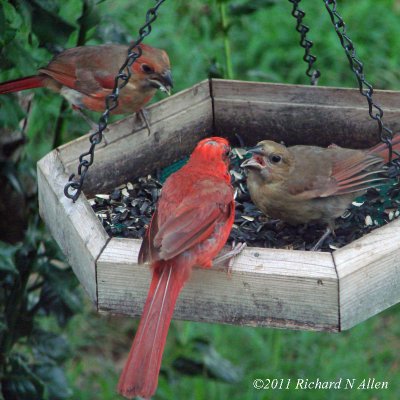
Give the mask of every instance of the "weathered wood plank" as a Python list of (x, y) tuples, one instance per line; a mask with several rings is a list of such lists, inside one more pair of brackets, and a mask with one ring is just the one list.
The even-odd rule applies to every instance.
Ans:
[[(260, 140), (267, 138), (278, 141), (284, 141), (287, 145), (298, 144), (310, 144), (326, 146), (332, 143), (355, 148), (363, 148), (373, 145), (379, 141), (376, 122), (369, 117), (367, 103), (357, 89), (334, 88), (233, 81), (212, 80), (212, 89), (215, 113), (216, 134), (236, 133), (247, 139), (251, 145)], [(395, 131), (400, 130), (400, 92), (377, 90), (374, 94), (384, 110), (384, 119), (388, 126)]]
[(63, 189), (68, 177), (60, 160), (57, 149), (39, 160), (37, 168), (38, 174), (39, 210), (40, 214), (51, 234), (57, 242), (84, 288), (93, 302), (97, 303), (97, 294), (95, 264), (96, 260), (109, 238), (91, 208), (83, 193), (75, 203), (64, 196)]
[(339, 279), (339, 297), (341, 317), (341, 330), (348, 329), (393, 305), (400, 301), (400, 220), (396, 220), (385, 226), (378, 229), (342, 248), (333, 253)]
[[(251, 248), (247, 248), (234, 262), (231, 279), (222, 267), (215, 267), (210, 270), (195, 269), (190, 280), (182, 291), (175, 310), (174, 318), (202, 321), (258, 326), (269, 326), (298, 329), (338, 331), (339, 326), (337, 277), (331, 255), (326, 253), (321, 253)], [(98, 281), (99, 310), (114, 313), (121, 313), (136, 316), (140, 315), (146, 297), (150, 279), (150, 272), (147, 266), (137, 265), (137, 257), (141, 241), (135, 240), (112, 238), (99, 258), (97, 263)]]
[[(365, 109), (368, 111), (366, 99), (360, 95), (359, 89), (353, 88), (346, 88), (285, 84), (256, 82), (232, 80), (212, 79), (212, 93), (214, 98), (239, 99), (246, 101), (263, 101), (281, 103), (323, 105), (327, 106), (342, 107), (357, 107)], [(400, 109), (400, 99), (398, 91), (382, 90), (374, 90), (374, 97), (379, 104), (385, 109)]]
[[(149, 136), (148, 130), (141, 125), (137, 126), (137, 116), (134, 115), (110, 125), (105, 135), (105, 140), (107, 144), (96, 148), (94, 164), (90, 168), (85, 184), (85, 193), (89, 195), (112, 188), (137, 176), (152, 172), (158, 168), (172, 163), (189, 154), (199, 140), (212, 133), (212, 104), (209, 89), (209, 82), (205, 81), (170, 98), (152, 105), (147, 110), (152, 132)], [(60, 156), (68, 173), (76, 172), (79, 156), (89, 145), (87, 135), (60, 148)]]

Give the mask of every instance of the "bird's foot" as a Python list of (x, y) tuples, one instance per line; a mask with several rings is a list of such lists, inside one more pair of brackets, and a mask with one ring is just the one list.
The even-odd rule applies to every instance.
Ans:
[(223, 264), (228, 260), (227, 271), (228, 276), (231, 277), (231, 272), (234, 260), (234, 258), (242, 252), (247, 245), (245, 242), (243, 243), (240, 242), (236, 244), (234, 241), (232, 244), (232, 249), (228, 252), (220, 256), (216, 257), (213, 261), (213, 266)]
[(319, 251), (327, 238), (332, 234), (334, 235), (334, 232), (332, 228), (331, 227), (327, 227), (326, 231), (324, 233), (318, 241), (312, 248), (311, 251)]
[(142, 120), (142, 121), (145, 125), (148, 131), (148, 135), (150, 136), (151, 132), (151, 127), (149, 120), (149, 113), (147, 110), (143, 109), (142, 109), (136, 113), (137, 117)]

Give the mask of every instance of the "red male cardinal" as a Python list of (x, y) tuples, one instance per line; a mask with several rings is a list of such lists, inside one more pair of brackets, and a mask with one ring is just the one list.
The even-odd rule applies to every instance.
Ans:
[(230, 147), (226, 139), (218, 137), (210, 137), (199, 142), (186, 165), (168, 178), (163, 187), (161, 196), (139, 252), (139, 263), (150, 262), (152, 269), (152, 279), (142, 317), (129, 355), (118, 384), (118, 392), (129, 398), (140, 396), (144, 398), (150, 398), (156, 390), (163, 351), (176, 300), (183, 286), (190, 276), (192, 269), (195, 265), (210, 269), (213, 259), (223, 247), (229, 235), (234, 219), (234, 192), (230, 182), (230, 177), (228, 168)]
[[(369, 188), (378, 186), (386, 181), (383, 168), (384, 164), (389, 161), (387, 148), (385, 144), (381, 143), (367, 150), (354, 150), (332, 145), (327, 148), (301, 145), (289, 147), (267, 140), (258, 143), (256, 147), (249, 150), (254, 156), (243, 162), (242, 166), (248, 169), (247, 183), (252, 200), (261, 211), (270, 217), (278, 218), (291, 224), (307, 223), (313, 221), (325, 223), (329, 226), (328, 232), (333, 231), (334, 225), (334, 219), (342, 215), (354, 198), (364, 193)], [(396, 135), (393, 139), (393, 149), (400, 152), (400, 135)]]
[[(60, 93), (76, 108), (102, 112), (105, 108), (105, 97), (112, 93), (115, 77), (127, 56), (128, 46), (111, 44), (110, 45), (84, 46), (68, 49), (55, 56), (45, 68), (39, 69), (37, 75), (27, 77), (5, 82), (0, 84), (0, 94), (10, 93), (33, 88), (46, 87)], [(121, 91), (119, 98), (119, 105), (112, 113), (117, 114), (131, 113), (140, 111), (145, 104), (151, 100), (158, 88), (168, 92), (173, 85), (169, 59), (165, 51), (141, 44), (142, 54), (131, 67), (132, 75), (128, 83)]]

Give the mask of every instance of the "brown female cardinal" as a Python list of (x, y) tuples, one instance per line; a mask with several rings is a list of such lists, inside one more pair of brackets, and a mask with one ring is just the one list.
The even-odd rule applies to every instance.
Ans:
[[(111, 44), (95, 46), (84, 46), (68, 49), (55, 56), (46, 67), (39, 69), (37, 75), (27, 77), (5, 82), (0, 84), (0, 94), (15, 92), (23, 90), (41, 87), (47, 87), (61, 94), (77, 109), (86, 109), (101, 112), (105, 109), (105, 97), (112, 93), (115, 77), (127, 56), (128, 46)], [(158, 88), (168, 92), (173, 85), (169, 59), (165, 51), (141, 44), (142, 54), (132, 66), (132, 75), (128, 83), (121, 91), (119, 98), (119, 106), (112, 112), (116, 114), (139, 112), (145, 104), (151, 100)]]
[[(389, 161), (387, 148), (385, 144), (381, 143), (367, 150), (356, 150), (344, 148), (334, 145), (324, 148), (315, 146), (297, 145), (288, 148), (273, 141), (265, 140), (258, 143), (256, 147), (249, 150), (254, 156), (241, 164), (248, 170), (247, 183), (251, 198), (255, 204), (262, 212), (271, 217), (280, 219), (294, 225), (313, 221), (327, 224), (329, 228), (327, 232), (334, 231), (334, 219), (342, 215), (349, 206), (354, 198), (364, 193), (369, 188), (378, 186), (388, 180), (383, 167)], [(393, 150), (400, 151), (400, 135), (396, 135), (393, 139)]]
[(223, 247), (229, 235), (234, 219), (234, 192), (230, 182), (229, 167), (229, 144), (225, 139), (218, 137), (210, 137), (199, 142), (186, 165), (168, 178), (163, 187), (161, 196), (139, 252), (139, 263), (150, 262), (152, 270), (152, 279), (139, 326), (130, 352), (118, 384), (118, 392), (129, 398), (137, 396), (148, 398), (152, 396), (156, 390), (163, 351), (175, 304), (181, 289), (190, 276), (192, 268), (196, 265), (205, 268), (210, 268), (214, 258)]

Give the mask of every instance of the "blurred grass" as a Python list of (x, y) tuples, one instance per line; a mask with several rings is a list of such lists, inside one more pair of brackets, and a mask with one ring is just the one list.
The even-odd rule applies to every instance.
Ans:
[[(163, 366), (169, 377), (161, 376), (156, 399), (230, 399), (400, 399), (399, 361), (400, 347), (400, 306), (398, 305), (346, 332), (338, 334), (305, 332), (181, 322), (173, 321), (167, 343)], [(306, 65), (302, 60), (304, 50), (298, 45), (299, 38), (291, 12), (291, 4), (287, 1), (278, 1), (275, 6), (262, 9), (251, 15), (234, 18), (228, 34), (231, 41), (233, 72), (236, 79), (305, 84), (309, 82), (305, 74)], [(214, 58), (220, 65), (224, 65), (223, 35), (218, 28), (218, 9), (215, 0), (193, 1), (176, 0), (165, 3), (146, 43), (166, 49), (171, 57), (176, 91), (184, 89), (207, 77), (208, 69)], [(84, 314), (75, 317), (66, 332), (71, 341), (75, 356), (68, 366), (68, 377), (75, 389), (74, 400), (103, 400), (116, 399), (115, 386), (137, 324), (130, 319), (98, 315), (87, 305)], [(366, 79), (379, 89), (400, 89), (400, 3), (396, 1), (360, 0), (356, 2), (339, 2), (339, 10), (348, 25), (348, 33), (354, 42), (360, 59), (365, 62)], [(309, 36), (314, 42), (313, 52), (318, 58), (316, 65), (321, 71), (320, 85), (349, 87), (356, 87), (356, 82), (334, 32), (322, 1), (303, 0), (302, 6), (307, 12), (306, 22), (312, 28)], [(191, 339), (198, 336), (209, 338), (220, 353), (244, 371), (243, 379), (235, 384), (225, 384), (201, 377), (185, 377), (172, 372), (170, 367), (173, 360)], [(146, 9), (155, 3), (151, 0), (101, 1), (96, 7), (102, 21), (90, 31), (88, 44), (107, 42), (126, 42), (136, 37), (138, 27), (143, 24)], [(36, 90), (28, 130), (29, 143), (26, 149), (34, 161), (50, 151), (61, 99), (46, 90)], [(389, 390), (316, 391), (310, 390), (271, 391), (256, 390), (251, 386), (254, 379), (277, 378), (335, 380), (341, 377), (361, 379), (372, 377), (389, 383)], [(0, 79), (4, 80), (34, 73), (36, 68), (46, 64), (52, 55), (44, 49), (36, 47), (12, 68), (0, 70)], [(68, 141), (88, 131), (86, 124), (67, 110), (63, 134), (64, 141)], [(79, 0), (60, 3), (59, 16), (74, 25), (80, 14)], [(76, 31), (68, 39), (67, 47), (73, 46), (76, 41)], [(27, 32), (20, 31), (26, 41), (36, 42)]]
[[(162, 372), (159, 382), (159, 388), (154, 399), (185, 399), (200, 400), (204, 399), (227, 400), (256, 399), (298, 400), (315, 399), (398, 399), (400, 394), (399, 366), (400, 343), (399, 304), (348, 331), (337, 333), (295, 331), (221, 325), (178, 321), (172, 322), (163, 360), (162, 371), (168, 372), (168, 380)], [(133, 329), (137, 323), (128, 318), (97, 315), (88, 304), (84, 314), (75, 317), (67, 332), (76, 356), (68, 363), (67, 374), (76, 390), (74, 399), (92, 400), (95, 392), (100, 400), (116, 399), (115, 386), (133, 337)], [(243, 377), (239, 382), (232, 384), (218, 382), (198, 376), (189, 378), (172, 372), (171, 363), (189, 342), (198, 336), (210, 339), (220, 354), (242, 369)], [(356, 386), (364, 379), (374, 378), (378, 381), (388, 381), (389, 390), (294, 390), (297, 378), (302, 379), (329, 381), (356, 379)], [(290, 390), (255, 390), (252, 385), (253, 379), (291, 379)]]

